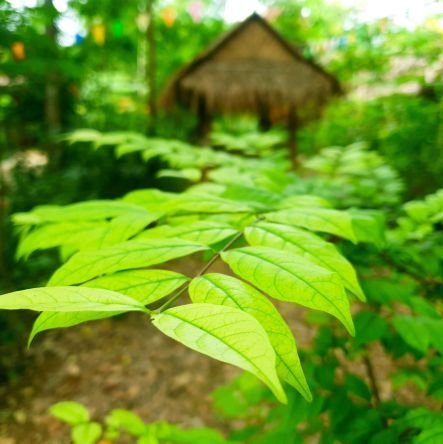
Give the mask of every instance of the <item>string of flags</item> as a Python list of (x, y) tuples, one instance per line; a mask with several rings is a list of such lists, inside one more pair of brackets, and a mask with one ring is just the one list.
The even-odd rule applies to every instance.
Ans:
[[(383, 18), (377, 21), (369, 32), (369, 27), (361, 27), (360, 29), (346, 32), (341, 35), (325, 40), (317, 42), (313, 42), (310, 46), (314, 53), (324, 53), (334, 49), (342, 50), (347, 48), (356, 44), (375, 44), (383, 40), (383, 35), (389, 26), (390, 22), (388, 18)], [(120, 19), (115, 19), (108, 24), (98, 21), (94, 22), (91, 26), (88, 33), (94, 43), (98, 46), (104, 46), (110, 35), (117, 40), (123, 38), (125, 34), (125, 23)], [(188, 2), (186, 11), (194, 23), (199, 23), (203, 20), (205, 7), (202, 0), (192, 0)], [(158, 16), (162, 21), (166, 27), (171, 28), (175, 25), (178, 15), (178, 10), (172, 6), (167, 6), (158, 12)], [(15, 61), (20, 62), (26, 59), (27, 55), (24, 41), (16, 41), (11, 44), (10, 48), (12, 56)], [(136, 18), (136, 24), (139, 31), (143, 33), (148, 29), (151, 18), (146, 11), (140, 13)], [(443, 34), (443, 19), (428, 19), (423, 25), (430, 30)], [(269, 21), (274, 21), (282, 15), (283, 9), (276, 7), (271, 7), (265, 14), (265, 18)], [(87, 37), (85, 33), (79, 33), (75, 35), (75, 45), (82, 45)]]
[[(118, 19), (111, 22), (110, 26), (107, 26), (103, 23), (94, 23), (91, 27), (89, 33), (94, 43), (100, 46), (104, 46), (109, 32), (116, 38), (118, 39), (123, 37), (125, 33), (125, 26), (122, 20)], [(202, 21), (204, 14), (204, 3), (200, 0), (195, 0), (188, 3), (187, 12), (194, 23), (199, 23)], [(177, 11), (173, 6), (168, 6), (159, 11), (159, 16), (163, 22), (168, 27), (173, 27), (176, 22), (178, 15)], [(136, 25), (140, 32), (146, 32), (150, 22), (149, 13), (143, 12), (136, 17)], [(77, 34), (75, 37), (75, 44), (79, 45), (83, 43), (86, 37), (84, 34)]]

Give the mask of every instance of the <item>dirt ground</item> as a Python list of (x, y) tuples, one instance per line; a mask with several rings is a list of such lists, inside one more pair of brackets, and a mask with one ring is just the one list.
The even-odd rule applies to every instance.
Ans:
[(16, 386), (0, 389), (3, 426), (0, 424), (0, 444), (60, 444), (69, 443), (68, 428), (49, 416), (47, 410), (51, 404), (64, 400), (74, 400), (82, 403), (90, 409), (94, 418), (101, 419), (113, 408), (131, 409), (146, 421), (165, 420), (187, 426), (214, 426), (224, 429), (223, 424), (215, 419), (212, 411), (210, 393), (218, 386), (231, 380), (239, 372), (233, 367), (210, 359), (186, 348), (163, 335), (152, 326), (146, 318), (138, 314), (130, 314), (121, 319), (108, 319), (82, 325), (65, 330), (53, 331), (42, 335), (31, 348), (26, 357), (30, 366)]
[[(63, 330), (52, 331), (41, 334), (24, 357), (27, 369), (12, 387), (0, 387), (0, 444), (69, 444), (69, 429), (48, 415), (48, 407), (56, 402), (67, 400), (79, 401), (89, 408), (94, 419), (102, 420), (107, 413), (116, 408), (131, 409), (146, 421), (165, 420), (185, 426), (214, 426), (222, 430), (227, 426), (215, 419), (212, 409), (210, 393), (220, 385), (231, 380), (239, 371), (233, 367), (213, 360), (188, 349), (163, 335), (153, 327), (144, 315), (133, 313), (120, 318), (98, 321)], [(315, 329), (303, 320), (304, 309), (285, 303), (282, 312), (295, 334), (299, 347), (308, 347), (315, 333)], [(371, 351), (382, 400), (393, 395), (388, 376), (394, 365), (376, 345)], [(407, 402), (417, 401), (417, 394), (408, 389), (395, 393)], [(368, 379), (363, 363), (350, 363), (354, 372)], [(221, 271), (221, 266), (216, 267), (215, 271)], [(194, 268), (192, 263), (185, 267)]]

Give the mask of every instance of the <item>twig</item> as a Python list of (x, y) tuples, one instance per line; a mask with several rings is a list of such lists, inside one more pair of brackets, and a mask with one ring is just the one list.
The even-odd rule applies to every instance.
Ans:
[[(194, 277), (195, 278), (199, 277), (206, 273), (210, 268), (220, 257), (222, 253), (226, 251), (230, 248), (242, 237), (244, 233), (244, 229), (237, 233), (222, 249), (217, 252)], [(178, 300), (189, 287), (190, 281), (181, 288), (169, 299), (161, 306), (153, 312), (160, 313), (171, 306), (176, 300)], [(265, 218), (262, 216), (256, 219), (250, 226), (251, 226)]]
[(363, 361), (365, 365), (370, 384), (374, 399), (374, 407), (378, 407), (380, 404), (381, 400), (379, 390), (376, 379), (372, 364), (372, 363), (367, 352), (363, 357)]

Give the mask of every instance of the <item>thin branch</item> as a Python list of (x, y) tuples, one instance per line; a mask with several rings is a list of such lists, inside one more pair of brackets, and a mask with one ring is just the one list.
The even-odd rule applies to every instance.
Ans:
[[(215, 262), (220, 258), (221, 254), (229, 249), (242, 237), (244, 233), (244, 229), (237, 233), (222, 249), (217, 252), (194, 277), (195, 278), (199, 277), (206, 273)], [(168, 308), (177, 300), (182, 296), (189, 287), (190, 281), (181, 288), (169, 299), (161, 306), (153, 312), (157, 313), (161, 313)], [(264, 219), (264, 217), (260, 215), (249, 227), (260, 221)]]
[(374, 407), (378, 407), (380, 404), (381, 400), (378, 386), (373, 368), (372, 363), (370, 359), (368, 353), (370, 352), (366, 351), (368, 352), (363, 356), (363, 360), (369, 380), (374, 399), (373, 403)]

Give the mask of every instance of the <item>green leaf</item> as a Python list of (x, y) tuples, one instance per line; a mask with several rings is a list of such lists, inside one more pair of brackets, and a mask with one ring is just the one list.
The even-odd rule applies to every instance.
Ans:
[(218, 213), (253, 212), (250, 207), (242, 203), (222, 198), (208, 194), (191, 192), (193, 193), (184, 193), (171, 200), (168, 204), (166, 209), (169, 214), (191, 213), (195, 214), (196, 213), (202, 214), (203, 213)]
[(316, 207), (325, 208), (330, 208), (331, 206), (330, 202), (327, 200), (325, 198), (313, 195), (294, 195), (286, 198), (279, 204), (280, 208), (284, 209), (288, 209), (296, 207), (307, 207), (314, 208), (312, 207), (318, 208)]
[(267, 210), (271, 210), (277, 206), (281, 199), (280, 195), (272, 192), (254, 187), (250, 187), (242, 185), (232, 184), (227, 186), (221, 197), (232, 200), (242, 202), (254, 208)]
[(201, 180), (202, 173), (201, 173), (200, 169), (196, 168), (185, 168), (177, 170), (171, 169), (164, 169), (159, 171), (156, 176), (158, 178), (166, 177), (183, 179), (187, 180), (191, 182), (197, 182)]
[(234, 308), (208, 304), (193, 304), (172, 308), (153, 316), (153, 324), (165, 334), (190, 348), (213, 358), (239, 367), (252, 373), (269, 386), (279, 401), (286, 403), (286, 396), (282, 388), (276, 372), (275, 354), (265, 330), (251, 315)]
[(85, 282), (100, 275), (128, 269), (146, 267), (166, 262), (173, 259), (189, 255), (193, 253), (207, 249), (207, 247), (202, 245), (178, 239), (154, 239), (156, 240), (136, 241), (130, 241), (96, 251), (80, 252), (71, 257), (68, 261), (54, 273), (49, 282), (48, 285), (52, 286), (57, 285), (71, 285)]
[(176, 226), (163, 225), (147, 230), (137, 236), (137, 240), (158, 238), (179, 238), (209, 246), (223, 240), (236, 234), (238, 232), (230, 226), (222, 223), (210, 221), (197, 221), (189, 224)]
[(40, 223), (57, 222), (74, 221), (85, 222), (83, 221), (102, 220), (112, 218), (130, 213), (146, 213), (146, 209), (138, 205), (126, 202), (115, 200), (94, 200), (63, 206), (50, 205), (37, 207), (31, 211), (38, 219)]
[(82, 287), (41, 287), (13, 292), (8, 294), (0, 295), (0, 309), (13, 310), (25, 309), (29, 310), (40, 311), (75, 312), (82, 311), (107, 311), (111, 312), (130, 311), (147, 311), (142, 303), (134, 299), (116, 292), (102, 289), (97, 289)]
[(356, 331), (356, 336), (354, 341), (353, 346), (360, 347), (365, 344), (369, 343), (373, 341), (380, 340), (384, 336), (388, 329), (388, 326), (385, 320), (378, 314), (367, 311), (362, 311), (357, 313), (354, 319), (355, 323)]
[(158, 443), (183, 444), (239, 444), (238, 442), (226, 441), (218, 431), (210, 428), (199, 428), (185, 429), (172, 424), (164, 423), (157, 423), (156, 435), (159, 439)]
[(276, 355), (277, 370), (280, 377), (299, 391), (307, 401), (311, 401), (312, 397), (301, 366), (294, 338), (290, 329), (274, 305), (259, 292), (249, 285), (235, 278), (220, 274), (211, 273), (196, 278), (190, 283), (189, 292), (192, 302), (215, 304), (237, 308), (249, 314), (258, 320), (268, 335)]
[(76, 425), (71, 431), (71, 438), (74, 444), (95, 444), (102, 434), (102, 428), (100, 424), (95, 422), (90, 422), (92, 423), (80, 424)]
[(89, 237), (95, 230), (99, 233), (108, 224), (105, 222), (67, 222), (62, 223), (52, 223), (39, 226), (31, 231), (21, 238), (17, 252), (17, 258), (26, 258), (35, 251), (57, 247), (63, 245), (69, 245), (78, 246), (78, 242), (87, 240), (86, 233)]
[(155, 189), (141, 189), (130, 192), (123, 197), (123, 201), (140, 206), (148, 210), (157, 213), (163, 213), (165, 208), (168, 204), (168, 202), (176, 198), (177, 194), (171, 193), (166, 192)]
[(378, 245), (382, 245), (385, 239), (384, 234), (384, 220), (383, 216), (380, 212), (370, 211), (361, 211), (363, 210), (356, 211), (351, 211), (352, 219), (352, 225), (357, 241), (362, 242), (369, 242)]
[(335, 272), (339, 275), (342, 280), (345, 287), (363, 301), (366, 299), (360, 286), (354, 269), (350, 263), (338, 252), (334, 245), (305, 230), (285, 225), (261, 222), (245, 229), (245, 235), (246, 239), (250, 245), (268, 247), (290, 251), (302, 255), (310, 261), (325, 268)]
[(405, 342), (410, 346), (425, 354), (429, 348), (430, 340), (429, 331), (426, 324), (423, 320), (423, 318), (415, 318), (408, 316), (398, 315), (393, 318), (393, 324), (396, 330)]
[(72, 426), (78, 425), (79, 424), (86, 423), (90, 420), (90, 416), (88, 411), (83, 405), (76, 402), (70, 401), (64, 401), (52, 405), (49, 409), (49, 413), (53, 416), (62, 421)]
[(28, 234), (22, 237), (17, 253), (17, 257), (28, 257), (33, 251), (63, 246), (69, 247), (72, 251), (85, 250), (92, 250), (123, 242), (135, 235), (152, 222), (156, 220), (159, 216), (152, 214), (135, 212), (120, 216), (113, 219), (109, 222), (104, 221), (86, 222), (65, 222), (45, 224), (37, 227)]
[(166, 270), (159, 270), (151, 269), (149, 270), (137, 270), (123, 271), (100, 277), (83, 284), (84, 287), (95, 288), (101, 288), (118, 292), (136, 299), (144, 305), (148, 305), (161, 299), (169, 294), (188, 281), (188, 278), (182, 274)]
[(124, 313), (126, 311), (93, 311), (71, 312), (61, 312), (45, 311), (38, 316), (34, 322), (31, 332), (28, 339), (28, 346), (29, 348), (36, 335), (44, 331), (60, 328), (66, 328), (90, 321), (100, 320)]
[(359, 377), (351, 373), (347, 373), (345, 377), (345, 386), (347, 391), (362, 398), (369, 402), (370, 402), (371, 398), (371, 392), (368, 387), (366, 383)]
[(416, 444), (443, 444), (443, 425), (437, 425), (421, 432), (418, 436), (414, 438), (413, 443)]
[(431, 429), (439, 426), (443, 426), (443, 415), (439, 412), (432, 411), (427, 409), (423, 407), (419, 407), (408, 411), (406, 415), (401, 419), (397, 421), (398, 425), (401, 425), (402, 428), (410, 428)]
[(122, 428), (123, 429), (133, 436), (138, 437), (146, 433), (147, 431), (147, 427), (140, 417), (131, 411), (122, 409), (114, 409), (108, 417), (106, 418), (106, 422), (113, 427), (118, 429)]
[(247, 247), (228, 251), (221, 254), (222, 258), (235, 273), (269, 295), (279, 300), (297, 303), (304, 306), (332, 314), (344, 324), (350, 334), (354, 336), (354, 329), (349, 304), (341, 279), (337, 274), (309, 262), (294, 254), (264, 247)]
[[(85, 233), (86, 238), (84, 246), (86, 246), (88, 250), (93, 250), (120, 243), (129, 239), (138, 233), (151, 223), (158, 219), (159, 216), (154, 214), (133, 213), (131, 214), (123, 215), (115, 218), (103, 227), (95, 237), (89, 235)], [(86, 248), (81, 248), (82, 251)]]
[[(95, 288), (101, 288), (118, 292), (135, 299), (144, 305), (147, 305), (157, 301), (168, 295), (189, 280), (186, 276), (171, 271), (161, 270), (134, 270), (132, 271), (120, 272), (98, 278), (84, 284), (84, 287)], [(117, 315), (122, 313), (122, 310), (117, 312), (78, 312), (74, 313), (54, 312), (45, 312), (40, 314), (35, 321), (28, 342), (28, 347), (36, 335), (41, 332), (52, 329), (69, 327), (90, 321), (98, 320)]]
[(426, 318), (424, 322), (428, 331), (430, 339), (430, 343), (443, 355), (443, 334), (442, 336), (443, 328), (443, 319), (432, 319)]
[(343, 211), (325, 208), (301, 208), (297, 209), (291, 209), (268, 213), (265, 216), (268, 221), (298, 226), (311, 230), (329, 233), (348, 239), (355, 243), (357, 239), (353, 230), (352, 217), (350, 213)]

